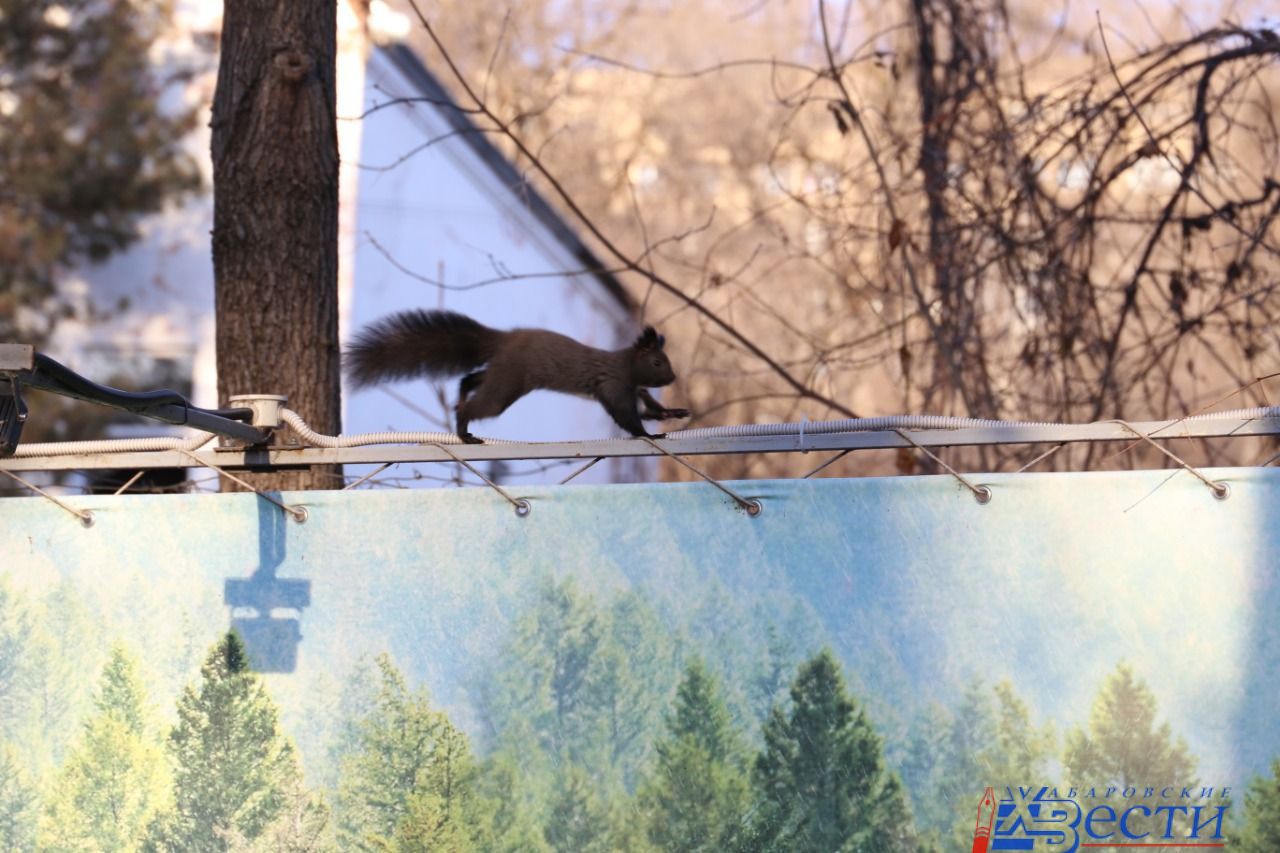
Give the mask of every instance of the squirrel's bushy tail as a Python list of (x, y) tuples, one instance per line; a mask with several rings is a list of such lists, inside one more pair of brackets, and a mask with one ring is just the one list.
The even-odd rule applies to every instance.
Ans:
[(486, 363), (492, 356), (503, 333), (458, 313), (434, 310), (412, 310), (388, 316), (362, 329), (346, 353), (345, 364), (348, 375), (357, 387), (389, 380), (423, 377), (439, 378), (466, 373)]

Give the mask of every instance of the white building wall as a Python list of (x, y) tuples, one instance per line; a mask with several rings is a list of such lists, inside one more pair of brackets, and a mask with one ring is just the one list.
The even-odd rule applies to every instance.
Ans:
[[(595, 346), (614, 348), (626, 345), (635, 331), (622, 307), (593, 277), (556, 275), (582, 267), (459, 136), (450, 136), (450, 125), (434, 106), (412, 103), (372, 111), (364, 121), (355, 260), (358, 282), (351, 314), (355, 328), (395, 311), (413, 308), (446, 308), (467, 314), (495, 328), (534, 326), (556, 330)], [(533, 392), (496, 420), (477, 422), (472, 430), (478, 435), (520, 440), (562, 440), (623, 434), (595, 402), (548, 392)], [(391, 387), (394, 396), (379, 388), (353, 393), (347, 400), (346, 432), (398, 429), (439, 429), (448, 417), (433, 386), (423, 380)], [(375, 51), (369, 62), (366, 109), (415, 94), (386, 57)], [(583, 476), (586, 482), (639, 476), (603, 465)], [(434, 423), (395, 397), (404, 396), (436, 418)], [(456, 382), (444, 383), (446, 406), (455, 401)]]

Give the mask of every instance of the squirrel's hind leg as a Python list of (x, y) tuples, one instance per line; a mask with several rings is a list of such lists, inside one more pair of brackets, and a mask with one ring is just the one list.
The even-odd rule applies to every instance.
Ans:
[(460, 406), (475, 391), (476, 391), (484, 380), (486, 371), (482, 370), (463, 376), (459, 383), (459, 393), (458, 406)]
[[(483, 443), (479, 439), (470, 434), (468, 430), (469, 423), (473, 420), (479, 420), (498, 416), (524, 394), (524, 390), (517, 387), (505, 387), (499, 382), (490, 381), (481, 383), (472, 397), (459, 401), (456, 418), (457, 434), (465, 443)], [(484, 375), (483, 371), (464, 378), (463, 382), (475, 375)]]

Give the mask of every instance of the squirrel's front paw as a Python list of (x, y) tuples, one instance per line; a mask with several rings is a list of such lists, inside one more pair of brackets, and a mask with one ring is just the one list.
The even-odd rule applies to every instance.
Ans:
[(691, 417), (691, 413), (688, 409), (680, 408), (668, 408), (663, 410), (661, 420), (676, 419), (682, 419)]

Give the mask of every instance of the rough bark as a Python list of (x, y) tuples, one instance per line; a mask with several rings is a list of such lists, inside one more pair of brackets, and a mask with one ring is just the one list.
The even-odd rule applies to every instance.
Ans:
[[(288, 395), (289, 405), (317, 429), (330, 434), (340, 430), (340, 380), (337, 283), (338, 177), (339, 162), (335, 118), (336, 1), (332, 0), (227, 0), (224, 9), (220, 64), (212, 114), (212, 155), (214, 178), (213, 258), (216, 286), (218, 392), (223, 403), (233, 393), (275, 393)], [(276, 489), (332, 488), (341, 484), (333, 468), (250, 475), (256, 486)]]

